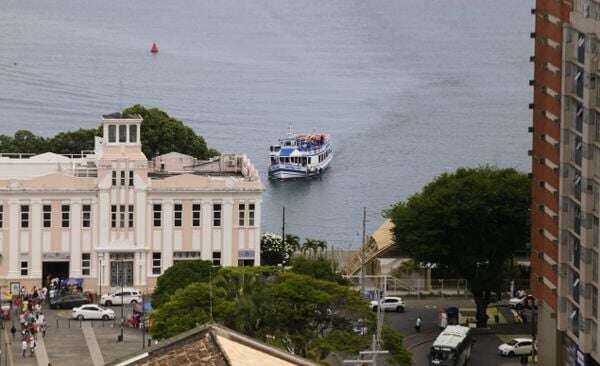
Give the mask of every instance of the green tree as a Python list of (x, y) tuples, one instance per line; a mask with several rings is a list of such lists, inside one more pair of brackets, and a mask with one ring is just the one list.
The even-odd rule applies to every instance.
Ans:
[(151, 332), (153, 336), (158, 339), (166, 338), (175, 335), (199, 325), (204, 324), (212, 320), (225, 324), (230, 319), (235, 312), (235, 301), (228, 300), (223, 289), (217, 287), (213, 288), (207, 283), (203, 282), (196, 282), (188, 285), (187, 287), (178, 289), (171, 297), (152, 312), (152, 325)]
[(94, 140), (96, 136), (102, 136), (102, 131), (101, 127), (96, 129), (81, 129), (73, 131), (61, 132), (56, 135), (48, 141), (48, 150), (60, 154), (78, 154), (86, 150), (94, 150)]
[[(155, 338), (166, 338), (187, 330), (212, 319), (231, 328), (299, 355), (320, 361), (333, 352), (357, 353), (369, 346), (375, 325), (374, 316), (368, 307), (366, 300), (348, 286), (270, 267), (242, 267), (238, 268), (221, 268), (212, 281), (206, 280), (192, 283), (183, 288), (178, 289), (152, 313), (152, 325), (150, 331)], [(392, 330), (396, 340), (393, 355), (405, 353), (401, 336)], [(368, 330), (368, 335), (357, 334), (353, 328), (358, 324), (364, 324)], [(393, 361), (399, 365), (409, 365)]]
[(487, 324), (486, 309), (492, 298), (492, 293), (498, 293), (506, 282), (510, 268), (510, 260), (515, 252), (524, 249), (529, 233), (530, 182), (527, 176), (512, 169), (501, 169), (490, 167), (459, 169), (454, 173), (442, 175), (424, 187), (422, 191), (395, 205), (388, 213), (395, 226), (394, 235), (395, 243), (408, 255), (420, 263), (435, 265), (439, 268), (447, 268), (466, 279), (477, 307), (477, 325), (484, 328)]
[[(190, 155), (202, 160), (219, 155), (218, 151), (208, 148), (203, 137), (196, 134), (193, 129), (176, 119), (171, 117), (166, 113), (156, 108), (148, 109), (140, 105), (135, 105), (124, 110), (123, 115), (140, 114), (144, 120), (142, 124), (141, 139), (143, 152), (149, 160), (158, 155), (170, 152), (178, 152)], [(38, 154), (46, 152), (53, 152), (59, 154), (80, 154), (83, 150), (94, 150), (94, 136), (102, 136), (102, 128), (83, 129), (59, 133), (52, 137), (46, 138), (39, 136), (27, 130), (19, 130), (12, 136), (0, 135), (0, 153), (27, 153)]]
[(323, 240), (312, 239), (306, 238), (304, 243), (302, 246), (302, 251), (305, 255), (308, 252), (312, 252), (311, 255), (314, 259), (315, 258), (317, 257), (318, 253), (323, 254), (324, 250), (325, 252), (327, 248), (327, 242)]
[(308, 275), (317, 279), (331, 281), (346, 285), (350, 284), (337, 270), (335, 263), (328, 259), (322, 257), (318, 258), (309, 258), (301, 256), (292, 258), (290, 263), (292, 272), (300, 274)]
[(152, 303), (154, 307), (159, 307), (168, 301), (171, 296), (179, 289), (181, 289), (194, 282), (208, 282), (211, 276), (216, 274), (217, 270), (213, 266), (212, 261), (184, 261), (176, 263), (165, 271), (158, 279), (156, 287), (152, 295)]
[(199, 159), (206, 159), (218, 155), (218, 151), (208, 148), (203, 137), (196, 134), (193, 129), (187, 126), (181, 121), (169, 116), (167, 113), (156, 108), (152, 108), (148, 109), (143, 106), (138, 104), (128, 108), (123, 111), (124, 115), (138, 114), (142, 116), (143, 120), (141, 134), (142, 149), (147, 158), (151, 159), (158, 155), (170, 152), (178, 152), (193, 156)]
[(290, 234), (286, 235), (286, 241), (283, 243), (281, 236), (273, 233), (264, 233), (261, 238), (261, 265), (277, 265), (282, 264), (284, 266), (288, 264), (293, 254), (298, 249), (299, 237)]

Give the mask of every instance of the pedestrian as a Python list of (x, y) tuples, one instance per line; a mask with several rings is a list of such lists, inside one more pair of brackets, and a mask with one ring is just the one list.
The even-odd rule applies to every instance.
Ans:
[(17, 330), (14, 324), (15, 323), (12, 323), (11, 332), (13, 340), (15, 339), (15, 335)]
[(36, 345), (34, 337), (30, 337), (29, 342), (29, 346), (31, 355), (33, 356), (33, 353), (34, 355)]
[(42, 326), (42, 337), (45, 337), (47, 328), (47, 324), (43, 323)]
[(448, 318), (446, 312), (442, 312), (441, 314), (440, 323), (440, 330), (442, 330), (446, 328), (448, 323)]
[(416, 320), (415, 327), (416, 332), (419, 333), (421, 329), (422, 321), (422, 320), (421, 316), (418, 316)]
[(22, 357), (26, 357), (26, 353), (28, 346), (28, 344), (25, 338), (24, 340), (23, 338), (22, 343)]

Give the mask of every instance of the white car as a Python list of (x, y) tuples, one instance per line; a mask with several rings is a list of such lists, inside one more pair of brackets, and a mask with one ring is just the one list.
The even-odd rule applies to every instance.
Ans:
[(127, 304), (132, 304), (143, 303), (142, 293), (138, 290), (133, 288), (125, 288), (116, 290), (106, 295), (102, 295), (100, 300), (100, 304), (106, 306), (118, 305)]
[(380, 306), (383, 311), (391, 311), (404, 312), (405, 308), (405, 304), (402, 298), (398, 297), (385, 297), (379, 301), (371, 301), (370, 304), (371, 310), (376, 311)]
[(515, 297), (510, 299), (509, 302), (510, 307), (519, 310), (525, 308), (529, 308), (531, 303), (532, 305), (534, 301), (534, 299), (532, 295), (525, 295), (527, 296), (519, 297)]
[(111, 309), (106, 309), (98, 305), (92, 304), (87, 304), (79, 307), (73, 308), (72, 313), (72, 317), (79, 320), (94, 319), (108, 320), (115, 318), (115, 312)]
[(507, 356), (511, 357), (517, 355), (530, 355), (533, 350), (533, 343), (531, 338), (514, 338), (498, 347), (499, 354), (503, 356)]

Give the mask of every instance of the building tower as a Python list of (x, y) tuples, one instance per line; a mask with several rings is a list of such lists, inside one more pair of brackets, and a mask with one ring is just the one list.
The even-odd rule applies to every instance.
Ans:
[(533, 102), (528, 106), (532, 109), (533, 126), (529, 128), (533, 138), (532, 161), (531, 253), (531, 289), (538, 302), (538, 334), (539, 364), (551, 366), (557, 365), (559, 337), (557, 329), (557, 289), (559, 284), (558, 273), (558, 252), (560, 236), (559, 225), (560, 170), (561, 110), (561, 88), (563, 37), (563, 24), (568, 21), (572, 1), (536, 0), (536, 8), (530, 10), (535, 20), (535, 32), (530, 34), (534, 41), (534, 55), (530, 59), (534, 65), (534, 79), (529, 82), (533, 87)]

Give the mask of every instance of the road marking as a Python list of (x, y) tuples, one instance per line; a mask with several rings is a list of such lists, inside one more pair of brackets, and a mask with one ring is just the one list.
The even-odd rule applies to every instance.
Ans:
[(103, 366), (105, 363), (94, 331), (89, 322), (84, 322), (82, 325), (82, 329), (85, 340), (88, 347), (89, 352), (93, 362), (94, 366)]

